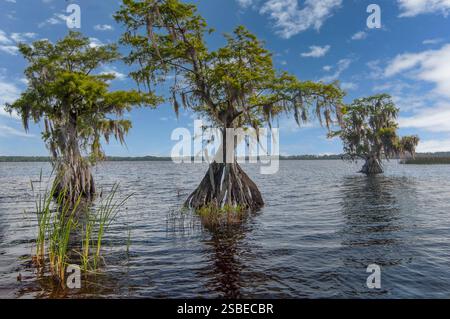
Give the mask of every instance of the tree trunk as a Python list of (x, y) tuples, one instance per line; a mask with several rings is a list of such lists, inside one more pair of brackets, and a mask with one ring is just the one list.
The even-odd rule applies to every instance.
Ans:
[(381, 160), (380, 160), (375, 156), (370, 156), (366, 158), (366, 161), (363, 167), (360, 172), (361, 173), (368, 175), (373, 175), (382, 174), (383, 170)]
[(264, 206), (264, 203), (261, 194), (256, 185), (247, 175), (237, 163), (221, 163), (213, 162), (209, 167), (208, 171), (199, 186), (188, 198), (184, 205), (189, 208), (197, 209), (211, 205), (222, 208), (226, 205), (234, 207), (239, 207), (246, 210), (256, 211)]
[(54, 192), (55, 197), (62, 195), (74, 205), (80, 197), (83, 200), (90, 201), (94, 199), (95, 195), (95, 185), (93, 177), (90, 170), (89, 164), (82, 159), (74, 162), (60, 162), (56, 164), (55, 194)]
[(76, 203), (79, 199), (90, 201), (94, 199), (95, 191), (95, 186), (93, 177), (91, 173), (89, 162), (85, 160), (82, 156), (78, 142), (77, 123), (77, 119), (76, 114), (72, 113), (69, 118), (68, 122), (61, 132), (61, 138), (58, 146), (63, 155), (61, 159), (55, 158), (54, 166), (56, 171), (55, 185), (55, 197), (63, 195), (65, 200), (69, 200), (72, 204)]

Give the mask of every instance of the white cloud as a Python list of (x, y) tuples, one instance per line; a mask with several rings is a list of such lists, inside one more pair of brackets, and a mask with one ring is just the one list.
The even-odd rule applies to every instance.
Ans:
[(412, 128), (425, 130), (431, 132), (450, 132), (450, 104), (446, 103), (441, 103), (433, 107), (429, 107), (418, 112), (411, 116), (407, 117), (403, 117), (399, 118), (399, 124), (401, 128)]
[(300, 8), (298, 0), (267, 0), (262, 6), (260, 10), (260, 14), (267, 14), (274, 23), (277, 34), (286, 39), (311, 28), (319, 30), (327, 19), (330, 18), (337, 9), (342, 4), (342, 0), (323, 0), (319, 1), (315, 0), (305, 0), (304, 5)]
[(95, 25), (94, 28), (95, 30), (100, 31), (111, 31), (115, 29), (110, 25), (104, 24), (102, 25)]
[(107, 66), (109, 67), (104, 67), (102, 73), (100, 74), (110, 74), (114, 75), (117, 80), (122, 80), (126, 79), (127, 75), (122, 73), (118, 71), (116, 67), (115, 67)]
[(439, 13), (445, 16), (449, 15), (450, 9), (450, 0), (396, 0), (401, 10), (400, 17), (413, 17), (421, 14), (434, 13)]
[(440, 50), (429, 50), (417, 53), (407, 53), (396, 56), (388, 65), (384, 71), (384, 75), (388, 77), (404, 73), (409, 71), (413, 78), (433, 83), (435, 84), (435, 92), (446, 97), (450, 97), (450, 44), (446, 44)]
[(434, 139), (432, 140), (428, 140), (420, 141), (420, 142), (417, 148), (417, 152), (423, 153), (442, 152), (446, 152), (450, 151), (450, 139), (440, 139), (438, 140)]
[(104, 43), (100, 40), (97, 38), (92, 37), (88, 39), (90, 40), (89, 46), (92, 48), (96, 48), (104, 45)]
[(5, 32), (2, 30), (0, 30), (0, 51), (11, 55), (17, 55), (19, 48), (15, 45), (19, 42), (25, 42), (30, 39), (36, 37), (36, 34), (31, 32), (23, 33), (13, 33), (9, 35)]
[(331, 71), (333, 67), (329, 65), (325, 65), (323, 68), (323, 70), (327, 72)]
[(310, 51), (309, 52), (305, 52), (300, 55), (303, 57), (308, 57), (317, 58), (325, 56), (331, 48), (330, 45), (327, 45), (323, 47), (317, 46), (311, 46), (309, 47)]
[(253, 0), (237, 0), (238, 4), (243, 8), (247, 8), (251, 6), (253, 4)]
[(18, 47), (14, 46), (10, 46), (0, 45), (0, 51), (6, 53), (10, 55), (17, 55), (18, 51), (19, 51)]
[(352, 61), (349, 59), (343, 59), (339, 60), (336, 67), (336, 71), (332, 74), (325, 76), (324, 77), (319, 80), (326, 83), (334, 81), (338, 79), (342, 73), (343, 72), (349, 67)]
[(5, 111), (4, 107), (6, 103), (11, 103), (15, 101), (20, 95), (21, 92), (19, 88), (15, 85), (3, 78), (3, 76), (0, 76), (0, 93), (1, 91), (0, 98), (0, 116), (12, 117), (17, 119), (19, 117), (18, 116), (15, 112), (11, 115)]
[(422, 44), (427, 45), (429, 45), (438, 44), (444, 41), (442, 38), (435, 38), (433, 39), (427, 39), (422, 42)]
[(12, 42), (7, 35), (3, 30), (0, 30), (0, 44), (4, 44), (3, 45), (7, 44), (11, 44)]
[(27, 32), (25, 33), (12, 33), (10, 36), (10, 38), (16, 42), (25, 42), (28, 40), (33, 39), (38, 35), (35, 33), (31, 32)]
[(36, 136), (32, 134), (27, 134), (27, 133), (21, 130), (18, 130), (9, 126), (2, 124), (0, 124), (0, 137), (7, 137), (11, 136), (22, 137), (32, 138)]
[(363, 31), (360, 31), (356, 33), (350, 38), (353, 40), (362, 40), (366, 38), (367, 38), (368, 35), (367, 32)]
[(392, 96), (393, 100), (397, 107), (399, 107), (401, 111), (415, 111), (429, 107), (436, 104), (436, 95), (431, 93), (427, 93), (417, 94), (417, 92), (421, 92), (422, 86), (424, 86), (419, 83), (408, 83), (399, 79), (396, 79), (391, 81), (387, 81), (383, 78), (383, 82), (372, 87), (372, 91), (377, 94), (384, 93), (388, 93)]
[(65, 23), (67, 20), (67, 16), (63, 15), (65, 14), (56, 13), (51, 17), (49, 18), (43, 22), (39, 23), (37, 27), (42, 28), (48, 25), (55, 25)]

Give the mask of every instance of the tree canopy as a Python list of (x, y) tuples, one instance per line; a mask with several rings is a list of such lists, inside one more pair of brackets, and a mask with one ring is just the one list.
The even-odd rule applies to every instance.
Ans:
[(397, 133), (398, 126), (397, 119), (399, 110), (395, 105), (390, 96), (386, 94), (380, 94), (373, 96), (357, 99), (343, 109), (343, 114), (342, 129), (331, 134), (335, 136), (340, 136), (343, 142), (345, 154), (352, 159), (356, 159), (361, 158), (367, 161), (372, 160), (378, 164), (372, 167), (376, 173), (381, 171), (381, 159), (384, 158), (388, 159), (408, 153), (414, 156), (416, 147), (420, 139), (416, 136), (411, 136), (399, 137)]
[[(20, 44), (20, 51), (28, 63), (25, 73), (27, 81), (27, 88), (16, 101), (6, 106), (9, 112), (15, 111), (22, 117), (24, 128), (28, 131), (30, 121), (43, 124), (42, 135), (57, 167), (58, 175), (62, 189), (67, 187), (72, 201), (81, 194), (86, 196), (93, 192), (93, 182), (87, 166), (104, 157), (101, 145), (102, 136), (107, 142), (112, 136), (124, 144), (124, 137), (131, 127), (131, 121), (123, 118), (125, 112), (138, 105), (156, 105), (159, 99), (150, 93), (142, 93), (135, 90), (129, 91), (109, 91), (110, 81), (115, 78), (114, 74), (99, 73), (102, 66), (118, 60), (120, 56), (115, 45), (91, 46), (89, 39), (76, 32), (70, 32), (66, 37), (54, 44), (47, 40), (36, 41), (31, 45)], [(89, 158), (89, 164), (84, 160), (85, 155)]]
[(226, 45), (216, 50), (209, 50), (203, 36), (214, 31), (207, 28), (205, 20), (197, 14), (195, 6), (176, 0), (146, 0), (142, 1), (124, 0), (122, 6), (115, 16), (116, 20), (124, 24), (127, 29), (120, 42), (131, 47), (131, 51), (125, 60), (130, 64), (138, 67), (130, 75), (139, 83), (151, 87), (161, 82), (170, 82), (171, 98), (177, 114), (181, 105), (205, 116), (218, 127), (258, 127), (265, 124), (271, 125), (272, 119), (283, 112), (292, 112), (298, 124), (309, 119), (311, 107), (314, 107), (314, 113), (328, 125), (332, 123), (332, 117), (340, 105), (343, 94), (335, 85), (301, 81), (286, 72), (279, 72), (274, 67), (271, 54), (257, 38), (242, 26), (236, 28), (233, 33), (225, 35)]
[(71, 122), (76, 126), (76, 137), (80, 147), (88, 153), (93, 161), (103, 157), (100, 140), (103, 136), (108, 142), (111, 135), (123, 143), (125, 135), (131, 127), (131, 122), (123, 118), (124, 112), (129, 111), (136, 105), (155, 105), (158, 100), (153, 94), (143, 93), (136, 91), (109, 91), (110, 81), (114, 79), (116, 75), (109, 73), (93, 73), (102, 66), (117, 60), (120, 56), (115, 45), (91, 46), (89, 39), (76, 32), (70, 32), (67, 37), (54, 44), (47, 40), (36, 41), (31, 45), (20, 44), (20, 51), (29, 64), (25, 71), (28, 87), (14, 103), (6, 105), (9, 111), (15, 111), (22, 117), (24, 128), (28, 131), (30, 119), (37, 123), (43, 120), (44, 124), (43, 137), (55, 158), (64, 154), (64, 149), (67, 145), (67, 133), (65, 129)]
[(126, 30), (120, 42), (131, 49), (125, 61), (135, 68), (130, 75), (135, 81), (151, 90), (163, 83), (170, 87), (170, 94), (166, 97), (170, 98), (178, 115), (181, 106), (203, 116), (209, 121), (212, 127), (220, 129), (222, 134), (222, 145), (201, 184), (186, 201), (186, 207), (199, 208), (212, 205), (216, 207), (235, 206), (256, 210), (263, 206), (262, 196), (256, 186), (235, 161), (232, 147), (237, 145), (227, 145), (226, 130), (232, 128), (254, 128), (257, 136), (261, 127), (272, 126), (273, 119), (284, 113), (290, 113), (299, 125), (315, 115), (328, 126), (340, 118), (340, 108), (342, 103), (343, 93), (336, 85), (302, 81), (287, 72), (276, 70), (273, 64), (271, 53), (264, 47), (264, 43), (242, 26), (237, 27), (232, 34), (225, 34), (225, 44), (214, 50), (209, 49), (205, 40), (207, 34), (212, 36), (214, 31), (208, 28), (205, 20), (197, 13), (195, 5), (176, 0), (123, 0), (123, 4), (115, 16), (116, 20), (124, 25)]

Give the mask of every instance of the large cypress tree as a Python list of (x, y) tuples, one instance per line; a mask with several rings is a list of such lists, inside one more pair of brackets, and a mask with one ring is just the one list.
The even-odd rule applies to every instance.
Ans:
[(65, 38), (53, 44), (47, 40), (36, 41), (31, 46), (20, 44), (20, 51), (28, 63), (25, 73), (28, 86), (19, 99), (7, 106), (8, 111), (15, 111), (22, 117), (24, 128), (28, 130), (30, 121), (43, 124), (42, 136), (52, 156), (52, 162), (56, 173), (55, 184), (56, 189), (55, 196), (63, 192), (69, 201), (74, 202), (81, 197), (90, 201), (95, 195), (95, 186), (90, 167), (104, 157), (101, 145), (102, 137), (108, 142), (111, 136), (123, 143), (126, 134), (132, 126), (130, 121), (122, 116), (134, 106), (145, 105), (155, 105), (159, 100), (152, 94), (145, 94), (135, 91), (109, 91), (109, 82), (115, 78), (114, 74), (100, 74), (99, 68), (119, 59), (120, 56), (115, 45), (91, 46), (89, 39), (76, 32), (70, 32)]
[[(216, 50), (209, 50), (204, 39), (205, 34), (214, 32), (208, 29), (205, 21), (196, 11), (195, 5), (176, 0), (124, 0), (120, 9), (116, 14), (116, 20), (127, 28), (120, 41), (131, 49), (126, 61), (136, 69), (130, 74), (138, 83), (148, 86), (150, 90), (162, 82), (170, 86), (170, 96), (177, 114), (181, 105), (209, 119), (213, 126), (222, 131), (223, 141), (226, 141), (226, 129), (252, 127), (256, 129), (271, 123), (276, 116), (286, 112), (292, 114), (299, 124), (308, 120), (312, 111), (329, 125), (339, 108), (343, 94), (336, 86), (307, 81), (303, 82), (285, 72), (278, 72), (274, 67), (271, 54), (257, 38), (243, 27), (236, 28), (232, 35), (225, 35), (226, 45)], [(221, 208), (224, 204), (255, 210), (265, 205), (256, 185), (245, 173), (236, 161), (227, 162), (227, 154), (233, 150), (227, 149), (226, 143), (222, 143), (222, 159), (211, 163), (209, 169), (200, 185), (186, 201), (186, 207), (199, 208), (213, 204)]]

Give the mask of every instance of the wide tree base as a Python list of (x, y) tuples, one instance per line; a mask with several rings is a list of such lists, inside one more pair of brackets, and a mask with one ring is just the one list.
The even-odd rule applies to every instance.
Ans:
[(381, 162), (381, 161), (376, 158), (368, 158), (365, 163), (363, 167), (360, 172), (361, 173), (368, 175), (373, 175), (382, 174), (383, 172), (383, 168)]
[(265, 205), (261, 194), (256, 185), (247, 175), (237, 163), (229, 164), (213, 162), (209, 167), (208, 171), (199, 186), (188, 198), (185, 203), (185, 207), (193, 209), (200, 209), (206, 207), (212, 207), (223, 208), (227, 206), (246, 210), (257, 211)]
[(56, 164), (56, 168), (57, 174), (54, 183), (54, 192), (53, 194), (55, 198), (61, 198), (66, 201), (70, 201), (73, 205), (78, 201), (89, 202), (95, 199), (95, 194), (96, 192), (94, 180), (88, 164), (83, 162), (78, 162), (77, 165), (72, 165), (64, 163), (60, 163)]

